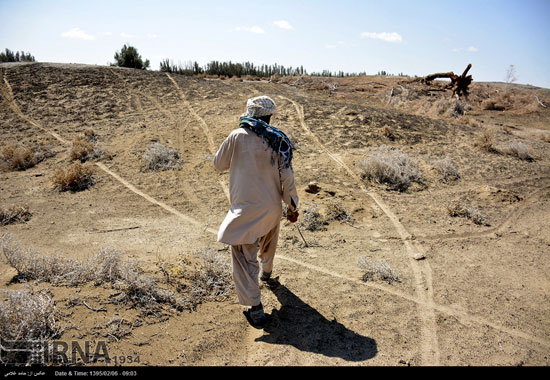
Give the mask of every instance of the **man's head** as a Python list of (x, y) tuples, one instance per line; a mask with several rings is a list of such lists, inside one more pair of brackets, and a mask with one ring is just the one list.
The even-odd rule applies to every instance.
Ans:
[(248, 110), (240, 117), (250, 117), (262, 120), (269, 123), (271, 115), (275, 112), (276, 106), (273, 100), (268, 96), (259, 96), (252, 98), (248, 99), (246, 106)]

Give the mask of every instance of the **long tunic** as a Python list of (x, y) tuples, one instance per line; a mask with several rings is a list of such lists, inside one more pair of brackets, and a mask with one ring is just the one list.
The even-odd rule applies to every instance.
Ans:
[(279, 162), (272, 163), (272, 155), (273, 151), (263, 139), (250, 130), (243, 128), (239, 128), (232, 131), (219, 148), (214, 158), (213, 162), (216, 169), (221, 172), (229, 170), (230, 208), (218, 231), (218, 241), (230, 245), (253, 244), (259, 238), (265, 235), (281, 221), (283, 200), (293, 212), (297, 208), (299, 199), (296, 190), (293, 172), (291, 168), (279, 168)]

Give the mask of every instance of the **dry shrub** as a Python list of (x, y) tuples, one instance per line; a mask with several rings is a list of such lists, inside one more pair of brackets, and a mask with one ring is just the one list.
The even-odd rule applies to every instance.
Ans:
[(46, 148), (34, 146), (30, 147), (20, 144), (8, 144), (3, 146), (0, 152), (0, 170), (5, 171), (25, 170), (34, 166), (53, 155), (53, 153)]
[(507, 107), (497, 99), (493, 98), (490, 98), (485, 100), (481, 102), (481, 107), (483, 110), (487, 110), (504, 111)]
[(154, 172), (158, 170), (176, 169), (182, 166), (182, 161), (178, 151), (172, 148), (168, 148), (160, 143), (156, 142), (147, 146), (146, 150), (143, 157), (145, 162), (144, 167), (145, 169), (150, 170)]
[(326, 218), (326, 222), (334, 221), (338, 221), (342, 223), (352, 223), (352, 217), (350, 213), (345, 209), (342, 203), (338, 200), (332, 200), (327, 203)]
[(390, 266), (387, 262), (383, 260), (379, 261), (374, 261), (369, 258), (365, 256), (360, 256), (358, 260), (357, 264), (359, 268), (365, 272), (362, 277), (362, 281), (367, 282), (365, 281), (379, 279), (387, 282), (390, 284), (393, 282), (401, 282), (401, 281), (396, 271), (390, 267)]
[(5, 225), (13, 223), (29, 221), (32, 215), (27, 204), (22, 206), (13, 206), (9, 208), (0, 208), (0, 225)]
[(462, 217), (470, 220), (478, 225), (488, 225), (486, 218), (480, 211), (473, 207), (457, 201), (450, 203), (447, 207), (447, 211), (450, 217)]
[(299, 224), (305, 228), (306, 230), (314, 232), (315, 231), (320, 230), (324, 227), (324, 222), (322, 217), (318, 210), (317, 204), (316, 205), (308, 206), (303, 208), (301, 212), (300, 217)]
[(89, 281), (89, 276), (80, 262), (61, 257), (58, 255), (43, 255), (38, 251), (31, 249), (22, 249), (18, 242), (13, 241), (13, 235), (6, 233), (0, 239), (0, 248), (2, 256), (6, 263), (17, 271), (17, 274), (12, 281), (24, 282), (28, 281), (47, 282), (55, 284), (68, 283), (71, 285), (76, 285)]
[(180, 310), (188, 307), (188, 301), (177, 296), (172, 292), (159, 287), (157, 279), (151, 276), (144, 276), (137, 261), (123, 259), (122, 252), (110, 247), (102, 248), (87, 261), (74, 260), (56, 255), (44, 255), (37, 251), (31, 249), (23, 250), (18, 243), (13, 241), (13, 234), (4, 234), (0, 239), (0, 249), (5, 262), (17, 271), (17, 275), (12, 281), (26, 282), (27, 281), (46, 282), (56, 285), (78, 286), (92, 281), (96, 285), (109, 285), (120, 291), (112, 302), (125, 304), (130, 303), (145, 310), (154, 310), (160, 303), (166, 303)]
[(440, 176), (439, 175), (440, 180), (446, 182), (456, 180), (461, 177), (460, 176), (457, 170), (454, 165), (450, 153), (443, 159), (433, 161), (433, 167), (439, 172)]
[(88, 141), (93, 143), (97, 142), (97, 141), (99, 137), (95, 132), (93, 129), (88, 129), (84, 131), (84, 138)]
[(72, 141), (72, 147), (70, 152), (70, 156), (71, 160), (79, 160), (84, 163), (91, 155), (94, 149), (94, 145), (92, 143), (79, 139), (77, 139)]
[(479, 148), (487, 152), (495, 152), (497, 151), (494, 145), (495, 143), (495, 133), (494, 129), (490, 128), (489, 129), (485, 129), (479, 134), (477, 136), (474, 142), (474, 146)]
[(516, 157), (523, 160), (530, 161), (534, 161), (534, 157), (530, 152), (528, 147), (522, 142), (514, 142), (502, 149), (503, 153)]
[(445, 97), (441, 97), (434, 101), (427, 100), (415, 102), (418, 103), (417, 108), (427, 110), (427, 114), (432, 116), (439, 117), (459, 118), (465, 115), (466, 111), (470, 110), (471, 106), (466, 104), (459, 99), (450, 99)]
[(192, 255), (194, 259), (198, 264), (198, 268), (192, 273), (191, 280), (189, 299), (194, 308), (199, 304), (205, 300), (213, 300), (222, 299), (230, 294), (233, 289), (232, 270), (231, 261), (219, 252), (213, 249), (195, 250)]
[(112, 159), (112, 155), (108, 153), (99, 147), (95, 142), (97, 138), (93, 131), (86, 135), (85, 134), (85, 139), (79, 138), (73, 140), (70, 155), (71, 160), (78, 160), (83, 163), (90, 160)]
[(423, 178), (422, 174), (418, 168), (417, 162), (404, 153), (402, 153), (397, 150), (392, 150), (385, 146), (382, 146), (377, 149), (365, 160), (359, 162), (359, 166), (362, 171), (362, 177), (367, 179), (376, 181), (378, 183), (385, 184), (394, 190), (405, 191), (411, 186), (412, 182), (423, 184)]
[(506, 111), (517, 114), (524, 114), (538, 111), (541, 107), (539, 102), (540, 98), (532, 93), (532, 91), (523, 91), (519, 89), (511, 88), (500, 90), (495, 94), (488, 95), (488, 97), (482, 101), (480, 106), (482, 110), (497, 111)]
[(42, 364), (39, 356), (35, 358), (25, 350), (13, 350), (6, 346), (13, 342), (16, 347), (18, 342), (25, 345), (31, 342), (47, 344), (51, 341), (60, 337), (62, 332), (57, 320), (58, 316), (53, 299), (46, 291), (34, 292), (29, 289), (22, 290), (2, 290), (3, 299), (0, 303), (0, 336), (3, 345), (2, 360), (3, 364)]
[(94, 185), (96, 179), (93, 168), (87, 164), (81, 164), (80, 162), (76, 162), (66, 169), (58, 168), (54, 174), (52, 180), (54, 187), (60, 191), (79, 191), (87, 189)]
[(389, 139), (390, 141), (394, 141), (395, 139), (396, 138), (391, 129), (388, 125), (384, 125), (379, 131), (380, 135), (384, 137)]

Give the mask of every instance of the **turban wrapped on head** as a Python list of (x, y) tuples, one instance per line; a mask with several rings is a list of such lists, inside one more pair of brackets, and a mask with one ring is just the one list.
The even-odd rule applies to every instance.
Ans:
[(259, 96), (252, 98), (248, 99), (246, 106), (248, 110), (240, 117), (251, 117), (255, 118), (260, 117), (271, 115), (275, 112), (276, 106), (273, 100), (268, 96)]

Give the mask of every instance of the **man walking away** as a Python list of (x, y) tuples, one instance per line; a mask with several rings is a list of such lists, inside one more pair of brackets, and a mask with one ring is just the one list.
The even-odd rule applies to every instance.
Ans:
[(247, 111), (239, 118), (239, 128), (232, 131), (219, 148), (213, 162), (216, 169), (222, 172), (229, 169), (230, 208), (218, 231), (218, 241), (230, 245), (232, 254), (233, 278), (239, 303), (249, 307), (244, 313), (250, 323), (255, 327), (262, 327), (267, 321), (262, 305), (258, 278), (261, 265), (262, 274), (261, 280), (266, 282), (270, 279), (273, 267), (273, 262), (278, 240), (283, 201), (288, 205), (287, 219), (293, 223), (299, 218), (297, 209), (299, 200), (296, 190), (292, 165), (292, 144), (283, 132), (269, 124), (276, 107), (272, 99), (267, 96), (260, 96), (247, 100)]

